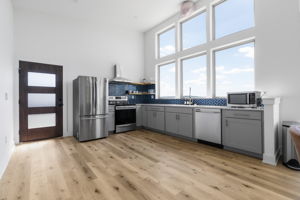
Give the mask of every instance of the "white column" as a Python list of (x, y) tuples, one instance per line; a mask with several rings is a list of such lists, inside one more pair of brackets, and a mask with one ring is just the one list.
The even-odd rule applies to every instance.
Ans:
[(263, 163), (264, 163), (276, 166), (280, 155), (280, 151), (279, 138), (279, 129), (280, 131), (279, 124), (280, 126), (279, 119), (279, 112), (280, 98), (263, 98), (264, 110), (264, 144)]

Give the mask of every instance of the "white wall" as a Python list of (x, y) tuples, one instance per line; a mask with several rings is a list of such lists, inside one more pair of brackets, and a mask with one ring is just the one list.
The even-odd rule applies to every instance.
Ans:
[(0, 113), (1, 111), (0, 120), (0, 170), (0, 180), (2, 176), (7, 165), (12, 152), (14, 148), (13, 135), (13, 67), (14, 63), (13, 42), (13, 12), (12, 5), (10, 0), (1, 0), (0, 3), (0, 72), (1, 76), (0, 83)]
[[(22, 60), (54, 64), (63, 65), (64, 93), (64, 136), (72, 135), (72, 80), (79, 75), (104, 76), (104, 77), (113, 78), (113, 64), (118, 63), (123, 67), (123, 76), (135, 81), (140, 81), (144, 74), (143, 61), (143, 34), (141, 33), (116, 27), (109, 24), (109, 18), (106, 24), (95, 24), (84, 21), (75, 20), (68, 18), (48, 15), (41, 13), (15, 8), (15, 20), (16, 60)], [(15, 111), (15, 121), (17, 121), (18, 115), (18, 110)], [(15, 96), (18, 96), (18, 90), (16, 86)], [(15, 129), (16, 134), (18, 130), (18, 123)], [(14, 82), (18, 83), (17, 78)]]
[[(282, 97), (281, 110), (281, 120), (291, 120), (300, 121), (300, 21), (299, 0), (289, 0), (288, 4), (280, 0), (255, 0), (255, 8), (256, 26), (253, 30), (256, 37), (255, 57), (255, 75), (256, 89), (266, 91), (268, 96)], [(157, 62), (155, 59), (155, 34), (156, 32), (173, 23), (178, 19), (178, 14), (159, 24), (143, 34), (145, 38), (144, 42), (145, 48), (144, 52), (145, 58), (145, 78), (150, 79), (155, 78), (155, 65)], [(221, 43), (227, 42), (225, 37)], [(205, 0), (200, 3), (208, 2)], [(245, 33), (241, 32), (241, 35)]]

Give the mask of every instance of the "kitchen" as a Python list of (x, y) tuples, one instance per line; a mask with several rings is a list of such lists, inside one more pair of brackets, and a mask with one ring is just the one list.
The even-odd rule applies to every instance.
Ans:
[(0, 199), (158, 199), (299, 199), (299, 166), (297, 150), (299, 115), (299, 61), (300, 0), (292, 0), (288, 3), (277, 0), (215, 0), (184, 1), (180, 0), (149, 1), (145, 0), (108, 1), (56, 0), (3, 0), (0, 4), (1, 68), (0, 107), (6, 115), (1, 116), (3, 132), (0, 137)]

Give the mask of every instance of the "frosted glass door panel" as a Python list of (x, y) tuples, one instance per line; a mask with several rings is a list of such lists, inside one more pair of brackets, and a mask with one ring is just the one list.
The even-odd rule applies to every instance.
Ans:
[(56, 114), (54, 113), (51, 113), (47, 114), (32, 114), (28, 115), (28, 129), (38, 128), (51, 127), (57, 126), (56, 125)]
[(32, 72), (28, 72), (28, 86), (46, 87), (56, 87), (56, 75), (54, 74), (40, 73)]
[(56, 105), (56, 94), (52, 94), (34, 93), (29, 93), (28, 96), (28, 106), (29, 108), (36, 107), (55, 107)]

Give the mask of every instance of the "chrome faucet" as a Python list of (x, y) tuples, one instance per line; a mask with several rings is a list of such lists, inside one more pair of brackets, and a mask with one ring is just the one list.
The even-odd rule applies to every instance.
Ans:
[(187, 103), (188, 105), (192, 105), (193, 103), (193, 101), (191, 95), (191, 86), (189, 89), (189, 99)]

